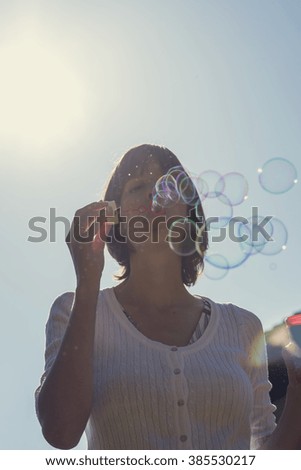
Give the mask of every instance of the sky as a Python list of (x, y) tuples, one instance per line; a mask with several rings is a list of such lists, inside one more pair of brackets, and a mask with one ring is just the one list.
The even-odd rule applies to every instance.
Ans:
[[(285, 247), (277, 254), (256, 254), (237, 267), (227, 270), (224, 277), (217, 279), (222, 270), (208, 268), (190, 291), (223, 302), (231, 302), (254, 312), (261, 320), (265, 331), (282, 322), (286, 316), (301, 309), (301, 300), (298, 285), (301, 246), (300, 183), (289, 184), (287, 172), (292, 168), (301, 173), (300, 138), (301, 3), (297, 0), (155, 0), (151, 2), (140, 0), (64, 0), (16, 2), (0, 2), (0, 106), (1, 204), (1, 263), (0, 267), (2, 318), (0, 349), (2, 385), (0, 391), (0, 449), (51, 449), (43, 438), (35, 413), (33, 396), (44, 367), (45, 326), (51, 305), (57, 296), (75, 288), (75, 275), (65, 240), (64, 224), (50, 219), (53, 215), (71, 220), (76, 210), (99, 198), (116, 160), (128, 149), (143, 142), (167, 146), (194, 176), (210, 170), (224, 175), (235, 172), (242, 174), (248, 185), (248, 199), (233, 208), (236, 215), (250, 217), (255, 206), (262, 216), (270, 215), (278, 219), (279, 237), (286, 234)], [(117, 272), (117, 265), (106, 252), (106, 263), (100, 287), (114, 286), (113, 274)], [(46, 230), (46, 240), (37, 242), (37, 234), (30, 229), (30, 221), (39, 216), (39, 226)], [(288, 187), (279, 194), (266, 190), (279, 179), (279, 185), (286, 181)], [(259, 181), (258, 168), (268, 168), (266, 188)], [(274, 158), (281, 158), (282, 167), (263, 166)], [(84, 450), (86, 443), (84, 436), (77, 447)], [(221, 247), (213, 245), (218, 254)]]

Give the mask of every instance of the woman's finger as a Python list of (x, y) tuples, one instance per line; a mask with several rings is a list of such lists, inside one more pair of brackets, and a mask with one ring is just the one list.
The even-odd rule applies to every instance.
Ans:
[(74, 216), (72, 223), (71, 228), (66, 238), (66, 242), (70, 243), (72, 234), (74, 240), (79, 242), (88, 241), (92, 240), (97, 231), (97, 223), (101, 225), (105, 221), (106, 217), (106, 210), (108, 206), (108, 202), (104, 201), (100, 201), (98, 202), (94, 202), (77, 210)]
[(68, 245), (73, 241), (83, 243), (92, 242), (97, 234), (98, 233), (107, 235), (113, 224), (118, 222), (118, 216), (115, 201), (104, 201), (100, 201), (91, 203), (77, 210), (72, 222), (71, 228), (65, 240)]

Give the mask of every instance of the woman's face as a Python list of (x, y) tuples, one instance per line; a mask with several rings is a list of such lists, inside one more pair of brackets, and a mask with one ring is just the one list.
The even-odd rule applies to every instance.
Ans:
[(157, 241), (156, 236), (157, 232), (166, 236), (168, 232), (167, 220), (173, 217), (185, 217), (187, 213), (187, 205), (180, 202), (178, 202), (170, 207), (163, 208), (159, 206), (153, 207), (153, 199), (154, 189), (157, 181), (163, 174), (160, 164), (156, 160), (152, 159), (144, 165), (143, 173), (138, 173), (134, 176), (130, 175), (128, 180), (124, 187), (121, 198), (120, 207), (120, 216), (127, 218), (121, 224), (121, 232), (124, 236), (128, 236), (133, 243), (141, 242), (145, 237), (140, 236), (143, 233), (148, 234), (148, 241), (153, 235)]

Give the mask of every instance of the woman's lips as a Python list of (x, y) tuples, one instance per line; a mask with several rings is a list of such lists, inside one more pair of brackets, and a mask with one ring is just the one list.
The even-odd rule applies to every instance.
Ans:
[(150, 203), (146, 205), (142, 205), (134, 207), (129, 207), (129, 208), (122, 211), (122, 215), (126, 216), (130, 216), (130, 217), (138, 215), (142, 216), (145, 215), (151, 216), (166, 215), (166, 209), (154, 204), (153, 204), (151, 200)]

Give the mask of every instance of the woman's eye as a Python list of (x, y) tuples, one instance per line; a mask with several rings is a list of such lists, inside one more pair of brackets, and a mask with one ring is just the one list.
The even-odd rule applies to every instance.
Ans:
[(137, 185), (131, 188), (129, 192), (131, 192), (129, 193), (137, 191), (142, 188), (143, 186), (144, 185), (140, 184), (138, 185)]

